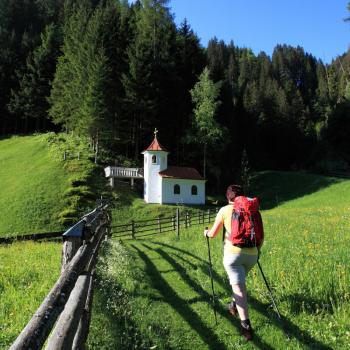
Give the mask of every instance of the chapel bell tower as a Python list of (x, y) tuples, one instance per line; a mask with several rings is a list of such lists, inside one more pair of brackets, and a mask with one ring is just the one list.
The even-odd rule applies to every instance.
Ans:
[(162, 194), (161, 177), (158, 173), (168, 168), (167, 167), (167, 159), (169, 152), (158, 142), (157, 137), (158, 130), (155, 128), (154, 135), (154, 139), (152, 142), (142, 153), (144, 156), (144, 198), (147, 203), (161, 203)]

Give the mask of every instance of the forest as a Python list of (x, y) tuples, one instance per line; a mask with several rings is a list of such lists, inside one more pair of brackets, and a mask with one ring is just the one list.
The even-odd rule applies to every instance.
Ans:
[(229, 44), (213, 37), (204, 48), (191, 25), (185, 19), (179, 27), (175, 23), (170, 1), (164, 0), (143, 0), (130, 3), (126, 0), (0, 0), (0, 137), (50, 131), (61, 131), (89, 137), (92, 146), (99, 150), (99, 163), (141, 166), (142, 160), (141, 153), (153, 139), (153, 129), (159, 129), (158, 139), (170, 152), (169, 161), (171, 165), (193, 166), (202, 172), (204, 161), (209, 188), (218, 190), (239, 177), (247, 169), (301, 170), (326, 173), (349, 170), (350, 153), (350, 53), (346, 52), (327, 64), (302, 48), (281, 44), (276, 46), (271, 57), (262, 51), (257, 55), (249, 48), (236, 46), (233, 39)]

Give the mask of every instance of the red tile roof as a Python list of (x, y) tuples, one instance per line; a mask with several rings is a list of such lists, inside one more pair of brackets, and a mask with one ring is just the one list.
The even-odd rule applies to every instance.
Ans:
[(166, 148), (161, 145), (158, 141), (156, 137), (155, 137), (151, 144), (144, 150), (144, 152), (147, 151), (163, 151), (168, 152)]
[(183, 167), (171, 166), (166, 169), (160, 172), (159, 173), (160, 176), (166, 178), (188, 179), (197, 180), (204, 180), (204, 179), (195, 168)]

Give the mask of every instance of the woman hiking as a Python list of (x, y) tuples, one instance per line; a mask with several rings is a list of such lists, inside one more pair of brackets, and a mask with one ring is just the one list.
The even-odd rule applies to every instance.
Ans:
[[(225, 236), (223, 264), (227, 273), (233, 291), (232, 300), (228, 305), (228, 309), (231, 314), (235, 316), (238, 314), (240, 318), (242, 335), (248, 340), (252, 340), (253, 336), (253, 332), (248, 313), (247, 295), (245, 279), (247, 274), (257, 262), (260, 250), (263, 240), (263, 231), (261, 217), (258, 211), (258, 202), (257, 198), (250, 198), (244, 197), (242, 187), (238, 185), (231, 185), (227, 188), (226, 195), (228, 204), (220, 209), (216, 217), (213, 227), (209, 230), (204, 231), (205, 237), (214, 238), (224, 226), (226, 232)], [(254, 240), (246, 237), (254, 237)], [(231, 230), (235, 231), (231, 235)], [(245, 228), (241, 226), (246, 224)], [(250, 212), (251, 208), (255, 209)]]

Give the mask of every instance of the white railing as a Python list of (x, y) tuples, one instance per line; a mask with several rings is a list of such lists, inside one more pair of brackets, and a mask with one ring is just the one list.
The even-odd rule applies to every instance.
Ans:
[(134, 168), (116, 167), (112, 167), (110, 166), (105, 168), (105, 173), (106, 177), (111, 178), (111, 177), (122, 178), (143, 178), (143, 168)]

